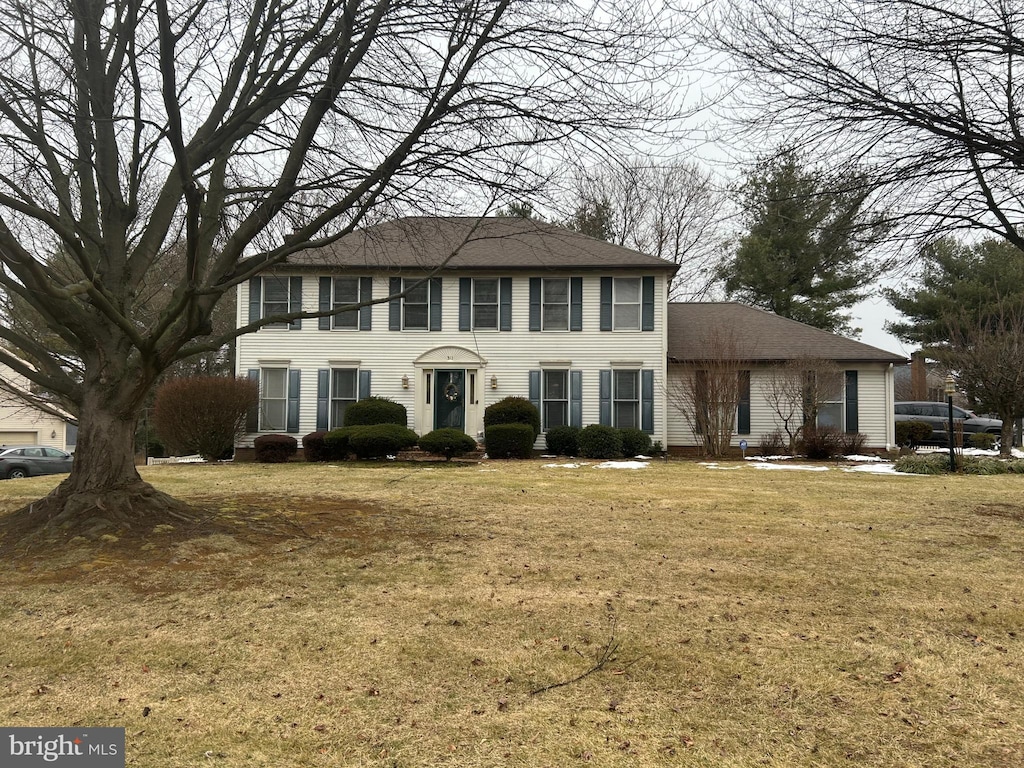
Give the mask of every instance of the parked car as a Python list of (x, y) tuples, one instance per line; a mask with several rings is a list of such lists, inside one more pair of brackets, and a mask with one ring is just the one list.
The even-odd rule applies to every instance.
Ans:
[(21, 478), (40, 475), (65, 473), (71, 471), (73, 456), (61, 450), (43, 446), (33, 445), (29, 446), (0, 446), (0, 478)]
[[(929, 423), (932, 428), (932, 436), (928, 442), (944, 445), (948, 445), (949, 408), (948, 403), (929, 401), (903, 401), (895, 403), (895, 421), (917, 421)], [(964, 441), (966, 445), (971, 433), (989, 433), (1000, 436), (1002, 428), (1002, 421), (979, 416), (973, 412), (953, 405), (953, 418), (963, 422)]]

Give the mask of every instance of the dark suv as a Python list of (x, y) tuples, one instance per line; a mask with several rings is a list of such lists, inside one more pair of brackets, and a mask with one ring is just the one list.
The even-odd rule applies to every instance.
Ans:
[[(917, 421), (929, 423), (932, 428), (932, 436), (928, 442), (948, 445), (949, 407), (947, 403), (927, 401), (903, 401), (895, 403), (895, 421)], [(964, 440), (966, 445), (972, 433), (990, 433), (998, 437), (1001, 433), (1003, 423), (999, 420), (980, 417), (973, 412), (953, 405), (953, 418), (963, 422)]]

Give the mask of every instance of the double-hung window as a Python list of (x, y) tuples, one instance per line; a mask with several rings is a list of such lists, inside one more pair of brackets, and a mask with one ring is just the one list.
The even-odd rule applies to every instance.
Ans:
[[(267, 275), (251, 278), (249, 282), (248, 313), (248, 323), (256, 323), (261, 320), (278, 315), (297, 313), (302, 311), (302, 298), (303, 280), (301, 276), (289, 276)], [(301, 329), (301, 319), (297, 318), (289, 322), (267, 324), (266, 328), (286, 328), (296, 330)]]
[(542, 330), (569, 330), (569, 307), (570, 299), (568, 278), (544, 278), (542, 282)]
[(498, 330), (499, 324), (499, 280), (495, 278), (475, 278), (472, 282), (472, 326), (474, 330)]
[(429, 314), (429, 281), (420, 282), (417, 286), (415, 281), (405, 281), (403, 287), (407, 292), (403, 299), (402, 307), (403, 315), (403, 330), (428, 330)]
[(569, 424), (569, 372), (565, 370), (542, 370), (542, 428), (545, 432), (555, 427), (565, 426)]
[(336, 429), (344, 426), (344, 417), (347, 407), (358, 400), (358, 369), (331, 369), (330, 392), (330, 429)]
[(288, 399), (288, 368), (261, 368), (260, 373), (260, 388), (259, 431), (266, 432), (285, 432), (287, 423)]
[[(358, 304), (360, 300), (360, 279), (356, 277), (346, 277), (342, 278), (334, 278), (332, 288), (332, 308), (337, 309), (344, 306)], [(352, 309), (333, 316), (333, 328), (340, 329), (357, 330), (359, 326), (359, 310)]]
[(618, 330), (639, 330), (641, 326), (641, 278), (615, 278), (613, 282), (613, 329)]
[(612, 396), (612, 403), (613, 425), (618, 428), (640, 428), (640, 391), (639, 370), (614, 370), (612, 378), (613, 387)]

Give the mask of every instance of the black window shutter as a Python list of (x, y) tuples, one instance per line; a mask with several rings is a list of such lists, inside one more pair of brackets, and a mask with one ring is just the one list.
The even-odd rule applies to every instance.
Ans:
[[(302, 311), (302, 288), (303, 278), (300, 276), (292, 276), (289, 280), (289, 312), (298, 312)], [(296, 318), (289, 324), (289, 329), (294, 330), (300, 330), (302, 322), (300, 318)]]
[[(389, 303), (389, 330), (394, 331), (401, 331), (401, 320), (402, 298), (392, 298)], [(389, 292), (391, 296), (401, 293), (403, 283), (402, 278), (396, 277), (391, 277), (389, 281)]]
[(641, 428), (644, 432), (653, 433), (654, 429), (654, 370), (643, 370), (640, 372), (641, 384)]
[[(373, 300), (373, 277), (361, 277), (360, 281), (359, 298), (360, 302), (368, 302)], [(368, 305), (360, 308), (359, 321), (359, 331), (368, 331), (372, 330), (372, 315), (373, 305)]]
[[(259, 431), (259, 413), (260, 407), (258, 403), (247, 411), (246, 422), (246, 431), (249, 433), (255, 433)], [(248, 369), (247, 374), (248, 380), (256, 382), (258, 389), (260, 381), (260, 369)]]
[(371, 396), (371, 389), (372, 371), (365, 369), (361, 369), (359, 372), (358, 385), (358, 397), (360, 400), (368, 398)]
[(471, 325), (472, 283), (472, 278), (463, 277), (459, 279), (459, 310), (458, 315), (459, 331), (471, 331)]
[(500, 278), (499, 283), (499, 330), (507, 332), (512, 330), (512, 278)]
[(262, 277), (254, 277), (249, 280), (249, 300), (248, 323), (254, 323), (261, 319), (262, 303)]
[(287, 420), (286, 431), (289, 433), (297, 433), (299, 430), (299, 407), (300, 385), (300, 377), (301, 371), (298, 369), (290, 369), (288, 372), (288, 387)]
[(541, 410), (541, 380), (542, 372), (539, 370), (530, 370), (528, 382), (528, 399), (540, 413)]
[(750, 422), (751, 415), (750, 410), (751, 406), (750, 379), (751, 372), (747, 370), (738, 371), (738, 399), (737, 422), (737, 433), (741, 435), (749, 435), (751, 427)]
[(608, 426), (612, 426), (611, 407), (612, 371), (609, 369), (599, 371), (599, 424)]
[(642, 331), (654, 331), (655, 290), (655, 278), (652, 276), (643, 276), (641, 284), (641, 327)]
[(329, 429), (330, 369), (319, 369), (317, 372), (317, 396), (316, 419), (316, 430), (320, 431)]
[(430, 278), (429, 285), (429, 331), (442, 331), (442, 278), (438, 277)]
[(582, 427), (582, 372), (574, 370), (570, 372), (570, 399), (569, 420), (570, 426), (577, 427)]
[(581, 277), (572, 277), (570, 280), (570, 331), (582, 331), (582, 289), (583, 281)]
[[(318, 299), (318, 311), (322, 312), (329, 311), (332, 307), (332, 278), (322, 276), (319, 278)], [(318, 318), (318, 330), (330, 330), (332, 323), (332, 318), (329, 316), (322, 316)]]
[(613, 277), (601, 277), (600, 282), (600, 331), (611, 331), (613, 327), (612, 294), (613, 292)]
[(846, 432), (851, 433), (859, 432), (858, 382), (858, 370), (848, 370), (845, 372), (846, 386), (846, 401), (845, 405), (846, 417)]

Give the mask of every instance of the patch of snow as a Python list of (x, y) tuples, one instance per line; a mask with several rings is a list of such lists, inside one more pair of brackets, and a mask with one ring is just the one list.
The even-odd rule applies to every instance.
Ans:
[(638, 455), (634, 457), (634, 459), (639, 460), (650, 460), (653, 458), (652, 457), (644, 455)]
[(826, 466), (814, 465), (786, 464), (756, 463), (752, 465), (757, 469), (784, 470), (819, 471), (829, 471), (830, 467)]
[(907, 473), (897, 473), (894, 464), (890, 462), (885, 463), (867, 464), (850, 467), (841, 467), (842, 472), (855, 472), (864, 473), (885, 474), (894, 475), (898, 474), (902, 476)]
[(649, 462), (637, 461), (609, 461), (595, 465), (594, 468), (601, 469), (643, 469), (649, 467)]
[(719, 465), (717, 462), (700, 462), (699, 464), (706, 467), (710, 469), (725, 470), (732, 470), (743, 469), (742, 465), (724, 466)]
[(560, 468), (577, 469), (585, 465), (577, 463), (568, 463), (564, 464), (548, 464), (542, 465), (542, 468)]
[(876, 455), (858, 455), (849, 455), (842, 457), (846, 460), (856, 462), (883, 462), (882, 458)]
[(770, 456), (750, 456), (744, 457), (746, 461), (758, 462), (775, 461), (786, 461), (794, 459), (795, 457), (791, 455), (774, 455)]

